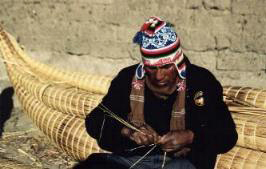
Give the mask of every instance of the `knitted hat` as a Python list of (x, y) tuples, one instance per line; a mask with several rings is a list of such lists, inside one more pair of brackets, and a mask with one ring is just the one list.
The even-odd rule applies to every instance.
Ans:
[(134, 36), (133, 42), (140, 45), (140, 50), (142, 57), (142, 63), (140, 64), (136, 73), (139, 78), (143, 78), (145, 73), (143, 67), (146, 66), (161, 66), (167, 64), (174, 63), (179, 73), (179, 75), (183, 80), (185, 77), (185, 64), (182, 64), (184, 57), (180, 44), (180, 40), (176, 33), (173, 29), (171, 24), (166, 22), (161, 19), (157, 17), (150, 17), (142, 26), (139, 32)]

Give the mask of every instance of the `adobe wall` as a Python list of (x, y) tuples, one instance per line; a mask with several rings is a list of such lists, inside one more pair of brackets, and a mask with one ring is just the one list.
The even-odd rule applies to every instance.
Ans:
[[(133, 37), (147, 17), (153, 15), (158, 16), (173, 23), (182, 43), (185, 52), (193, 63), (203, 66), (211, 70), (224, 85), (238, 85), (265, 88), (266, 78), (266, 28), (266, 0), (260, 0), (162, 0), (80, 0), (0, 0), (0, 23), (23, 45), (30, 56), (44, 63), (50, 64), (62, 69), (108, 75), (115, 75), (121, 68), (138, 62), (139, 58), (138, 47), (132, 44)], [(0, 89), (9, 85), (5, 70), (0, 62)]]

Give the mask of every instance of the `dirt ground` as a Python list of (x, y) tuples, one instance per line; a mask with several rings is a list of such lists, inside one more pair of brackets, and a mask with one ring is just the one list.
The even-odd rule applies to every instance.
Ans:
[(73, 159), (60, 149), (53, 144), (35, 125), (25, 112), (22, 110), (19, 102), (14, 95), (14, 91), (12, 87), (6, 87), (0, 94), (0, 169), (65, 169), (69, 169), (73, 167), (76, 163)]
[(34, 128), (27, 131), (11, 132), (4, 132), (0, 141), (0, 168), (7, 169), (36, 169), (38, 168), (43, 169), (71, 169), (76, 162), (71, 159), (68, 155), (54, 145), (38, 130), (38, 129)]

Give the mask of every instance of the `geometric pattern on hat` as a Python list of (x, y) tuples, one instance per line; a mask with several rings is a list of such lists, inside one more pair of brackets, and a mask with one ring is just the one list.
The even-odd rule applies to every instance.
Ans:
[(176, 33), (173, 29), (171, 24), (164, 21), (158, 17), (152, 16), (143, 24), (139, 32), (137, 32), (132, 42), (139, 44), (140, 48), (140, 51), (142, 55), (142, 62), (136, 71), (137, 79), (141, 79), (145, 75), (144, 66), (161, 66), (167, 64), (174, 63), (178, 71), (180, 77), (183, 79), (185, 78), (184, 67), (177, 66), (182, 62), (184, 58), (182, 49), (180, 45), (180, 40)]
[(180, 41), (176, 33), (173, 29), (171, 24), (167, 23), (158, 17), (153, 16), (148, 19), (142, 26), (140, 30), (135, 36), (133, 40), (133, 42), (139, 44), (141, 53), (145, 58), (143, 59), (150, 59), (158, 57), (168, 57), (168, 55), (173, 53), (180, 48)]
[(142, 48), (145, 49), (149, 50), (149, 49), (153, 50), (154, 48), (155, 50), (157, 49), (159, 50), (164, 48), (176, 42), (177, 38), (177, 37), (175, 33), (172, 29), (173, 28), (169, 27), (163, 26), (156, 34), (155, 33), (153, 38), (146, 36), (143, 37)]
[(177, 36), (175, 31), (172, 28), (170, 24), (168, 24), (164, 21), (158, 17), (150, 17), (142, 26), (140, 32), (142, 32), (141, 36), (143, 36), (138, 40), (142, 41), (140, 43), (140, 48), (143, 55), (146, 55), (154, 57), (157, 55), (165, 54), (170, 52), (174, 49), (176, 49), (179, 44), (179, 40)]

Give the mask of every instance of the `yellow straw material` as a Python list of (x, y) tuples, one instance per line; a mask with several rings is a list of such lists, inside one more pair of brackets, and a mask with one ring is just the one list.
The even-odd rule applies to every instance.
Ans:
[(219, 155), (216, 162), (216, 166), (215, 169), (265, 169), (266, 167), (266, 153), (258, 151), (256, 151), (240, 147), (237, 146), (232, 149), (232, 150), (225, 154)]
[(266, 116), (250, 115), (238, 113), (232, 113), (232, 115), (236, 124), (237, 128), (238, 136), (238, 140), (237, 145), (248, 148), (261, 151), (266, 152)]
[(266, 90), (262, 89), (258, 89), (249, 87), (239, 87), (229, 86), (225, 86), (224, 89), (224, 94), (230, 101), (230, 99), (241, 104), (248, 106), (252, 106), (266, 109)]

